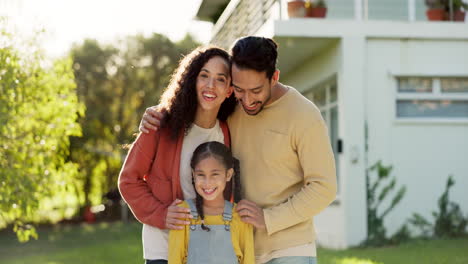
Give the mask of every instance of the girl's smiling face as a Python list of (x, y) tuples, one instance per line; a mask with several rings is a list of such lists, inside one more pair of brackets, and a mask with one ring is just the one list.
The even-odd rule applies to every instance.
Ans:
[(231, 180), (233, 173), (233, 169), (226, 169), (224, 165), (218, 160), (212, 156), (209, 156), (204, 159), (200, 160), (193, 171), (193, 175), (195, 184), (195, 189), (198, 194), (204, 199), (205, 205), (206, 202), (215, 203), (224, 203), (224, 199), (223, 192), (226, 186), (226, 183)]

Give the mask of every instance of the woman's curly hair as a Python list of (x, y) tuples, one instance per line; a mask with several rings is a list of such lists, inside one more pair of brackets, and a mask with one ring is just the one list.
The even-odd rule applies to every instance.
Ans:
[[(183, 132), (189, 129), (194, 121), (198, 103), (197, 93), (196, 88), (197, 78), (203, 66), (213, 57), (218, 56), (224, 59), (228, 64), (228, 71), (230, 75), (230, 55), (223, 49), (213, 46), (203, 46), (195, 49), (181, 60), (178, 67), (173, 74), (170, 83), (160, 98), (159, 110), (166, 111), (166, 115), (161, 126), (167, 126), (170, 130), (171, 136), (174, 140), (178, 137), (179, 133)], [(223, 102), (218, 113), (218, 119), (225, 121), (229, 115), (233, 112), (236, 105), (234, 94), (233, 94)]]

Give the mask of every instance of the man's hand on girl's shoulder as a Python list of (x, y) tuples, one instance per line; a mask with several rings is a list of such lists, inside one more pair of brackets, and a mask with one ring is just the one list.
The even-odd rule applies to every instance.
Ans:
[(246, 200), (242, 200), (237, 204), (236, 209), (241, 218), (243, 222), (251, 224), (257, 229), (266, 229), (266, 226), (264, 218), (263, 209), (261, 208), (253, 202)]
[(190, 213), (190, 209), (182, 206), (183, 201), (176, 198), (168, 208), (167, 214), (166, 217), (166, 229), (180, 230), (184, 228), (184, 225), (186, 225), (190, 224), (190, 222), (186, 220), (193, 218), (193, 217)]

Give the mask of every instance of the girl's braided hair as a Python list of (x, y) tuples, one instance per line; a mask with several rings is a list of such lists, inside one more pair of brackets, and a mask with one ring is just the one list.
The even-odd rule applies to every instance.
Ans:
[[(191, 161), (191, 168), (194, 170), (196, 166), (200, 161), (205, 159), (209, 157), (213, 157), (222, 163), (227, 170), (233, 168), (234, 172), (230, 182), (232, 184), (226, 184), (226, 187), (224, 191), (224, 199), (227, 200), (232, 200), (237, 203), (241, 200), (240, 168), (239, 164), (239, 160), (232, 156), (232, 153), (230, 149), (222, 143), (214, 141), (210, 141), (202, 144), (197, 147), (194, 152)], [(203, 199), (196, 191), (196, 205), (197, 211), (200, 216), (202, 221), (204, 220), (203, 203)], [(209, 231), (209, 228), (205, 226), (203, 222), (201, 226), (203, 230)], [(192, 180), (195, 189), (194, 176)]]

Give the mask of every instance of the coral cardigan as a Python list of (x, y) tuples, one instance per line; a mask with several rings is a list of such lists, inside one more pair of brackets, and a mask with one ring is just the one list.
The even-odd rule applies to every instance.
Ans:
[[(169, 128), (162, 128), (157, 131), (152, 131), (147, 134), (140, 133), (129, 151), (120, 173), (118, 183), (120, 192), (123, 198), (127, 203), (135, 216), (140, 222), (163, 229), (165, 229), (165, 220), (167, 213), (167, 209), (172, 202), (176, 199), (183, 200), (183, 193), (180, 184), (180, 177), (179, 173), (181, 152), (184, 138), (184, 133), (180, 133), (179, 137), (175, 140), (171, 139)], [(224, 141), (225, 145), (230, 146), (230, 138), (227, 123), (219, 121), (224, 137)], [(225, 196), (230, 197), (231, 190), (226, 188)]]

